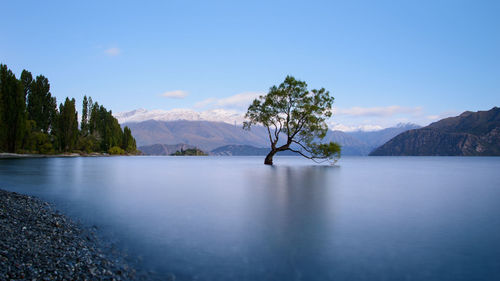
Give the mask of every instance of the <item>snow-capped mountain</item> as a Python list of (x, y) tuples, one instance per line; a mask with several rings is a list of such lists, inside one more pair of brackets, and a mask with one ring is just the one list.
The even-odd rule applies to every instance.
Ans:
[(156, 110), (137, 109), (132, 111), (118, 113), (114, 114), (120, 124), (127, 123), (136, 123), (149, 120), (164, 121), (174, 121), (178, 120), (195, 121), (203, 121), (222, 122), (230, 124), (242, 124), (244, 121), (244, 114), (233, 110), (216, 109), (203, 111), (199, 112), (189, 109)]
[(329, 129), (336, 131), (350, 132), (363, 131), (369, 132), (370, 131), (378, 131), (383, 129), (385, 128), (379, 125), (362, 125), (350, 126), (342, 124), (337, 123), (334, 121), (330, 121), (332, 122), (328, 122)]
[[(136, 123), (150, 120), (161, 121), (176, 121), (180, 120), (191, 121), (203, 121), (222, 122), (234, 125), (234, 124), (241, 125), (245, 121), (244, 114), (235, 110), (217, 109), (202, 111), (199, 112), (191, 109), (182, 109), (162, 110), (158, 109), (154, 110), (139, 109), (130, 111), (113, 114), (121, 124), (128, 123)], [(376, 125), (370, 125), (348, 126), (334, 122), (328, 122), (329, 127), (331, 130), (335, 130), (347, 132), (366, 131), (376, 131), (384, 129), (383, 127)]]
[[(221, 109), (217, 109), (198, 112), (190, 109), (154, 110), (137, 109), (132, 111), (118, 113), (114, 115), (122, 125), (130, 128), (138, 146), (161, 144), (166, 144), (170, 145), (182, 143), (198, 147), (206, 151), (210, 151), (218, 147), (228, 145), (249, 145), (257, 147), (268, 147), (267, 131), (262, 126), (254, 126), (251, 131), (242, 130), (242, 124), (244, 120), (244, 116), (242, 112)], [(383, 129), (362, 127), (350, 128), (346, 131), (346, 128), (331, 126), (334, 130), (330, 130), (324, 140), (338, 142), (343, 146), (343, 155), (366, 155), (375, 148), (402, 132), (420, 127), (414, 124), (399, 124), (395, 127)], [(344, 131), (337, 130), (344, 129)]]

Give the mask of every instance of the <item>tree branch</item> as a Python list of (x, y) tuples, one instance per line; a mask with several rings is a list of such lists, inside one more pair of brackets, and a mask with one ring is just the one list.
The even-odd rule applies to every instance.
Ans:
[(309, 149), (299, 142), (298, 141), (292, 140), (292, 142), (297, 144), (303, 148), (306, 152), (313, 154)]
[(278, 134), (279, 136), (279, 132), (280, 134), (283, 127), (283, 125), (281, 121), (281, 119), (278, 115), (277, 119), (279, 123), (280, 126), (279, 127)]
[(275, 144), (273, 141), (270, 130), (268, 125), (266, 125), (267, 130), (268, 132), (268, 136), (271, 143), (272, 148), (274, 148)]
[(279, 136), (278, 128), (275, 122), (273, 121), (270, 122), (273, 124), (274, 128), (275, 144), (278, 142)]
[(300, 151), (289, 148), (290, 151), (297, 153), (306, 158), (309, 159), (313, 160), (313, 157), (305, 154)]
[[(292, 141), (293, 139), (297, 133), (299, 133), (302, 129), (305, 123), (306, 123), (305, 120), (304, 120), (307, 115), (305, 112), (304, 114), (299, 120), (297, 124), (298, 124), (298, 127), (294, 132), (291, 137)], [(302, 125), (301, 123), (302, 121)]]
[(287, 117), (286, 121), (287, 135), (287, 142), (289, 141), (290, 137), (290, 131), (289, 127), (290, 117), (290, 113), (292, 106), (292, 98), (290, 94), (289, 96), (287, 110), (287, 112), (285, 113)]
[[(329, 161), (329, 158), (327, 157), (317, 157), (309, 156), (304, 154), (300, 151), (299, 151), (289, 148), (290, 151), (297, 153), (304, 157), (313, 161), (318, 164), (323, 163)], [(318, 159), (322, 159), (323, 160), (318, 160)], [(333, 165), (335, 162), (334, 160)]]

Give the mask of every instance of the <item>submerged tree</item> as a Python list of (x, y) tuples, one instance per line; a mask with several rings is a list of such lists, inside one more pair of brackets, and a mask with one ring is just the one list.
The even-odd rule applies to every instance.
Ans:
[(265, 159), (264, 164), (273, 165), (273, 155), (281, 151), (290, 150), (316, 162), (329, 161), (333, 163), (340, 157), (340, 145), (334, 142), (322, 143), (317, 142), (325, 137), (328, 130), (325, 120), (332, 116), (332, 106), (334, 99), (324, 88), (309, 91), (305, 82), (297, 80), (291, 76), (287, 76), (281, 85), (271, 87), (268, 93), (254, 100), (249, 107), (245, 116), (248, 121), (244, 122), (244, 129), (250, 130), (251, 126), (259, 124), (266, 128), (271, 146), (271, 150)]

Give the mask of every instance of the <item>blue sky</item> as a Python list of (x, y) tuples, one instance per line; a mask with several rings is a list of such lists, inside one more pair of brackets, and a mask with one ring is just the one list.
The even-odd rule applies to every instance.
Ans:
[(424, 125), (441, 117), (456, 114), (466, 110), (485, 110), (500, 104), (500, 1), (243, 1), (130, 1), (81, 1), (77, 4), (70, 1), (12, 1), (2, 3), (2, 24), (0, 28), (0, 62), (8, 65), (18, 76), (23, 68), (50, 78), (52, 92), (60, 103), (66, 96), (75, 97), (79, 103), (85, 93), (115, 112), (132, 110), (137, 108), (158, 109), (190, 108), (199, 111), (214, 108), (244, 110), (244, 104), (256, 93), (265, 93), (270, 86), (280, 83), (288, 73), (307, 82), (311, 88), (325, 87), (335, 96), (338, 115), (333, 118), (336, 122), (350, 126), (364, 125), (387, 126), (400, 122), (415, 122)]

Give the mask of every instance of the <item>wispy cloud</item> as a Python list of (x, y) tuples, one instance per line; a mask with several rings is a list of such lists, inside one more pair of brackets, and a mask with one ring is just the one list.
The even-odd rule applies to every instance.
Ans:
[(422, 125), (428, 124), (429, 118), (426, 114), (424, 108), (418, 106), (414, 107), (391, 105), (393, 106), (370, 107), (334, 108), (334, 115), (329, 121), (329, 126), (331, 129), (345, 131), (355, 131), (359, 130), (368, 131), (378, 130), (389, 127), (395, 126), (399, 123), (412, 123)]
[(198, 102), (193, 106), (196, 108), (208, 108), (206, 107), (215, 108), (222, 108), (231, 109), (246, 110), (247, 108), (254, 99), (263, 94), (264, 93), (250, 92), (244, 92), (246, 93), (241, 93), (231, 96), (224, 98), (209, 98), (202, 101)]
[(121, 52), (121, 50), (119, 48), (115, 47), (110, 47), (112, 48), (105, 49), (104, 52), (109, 56), (118, 56)]
[(203, 100), (199, 102), (196, 102), (194, 105), (195, 108), (204, 108), (209, 106), (213, 104), (218, 100), (214, 98), (209, 98), (204, 100)]
[(426, 118), (427, 119), (431, 121), (437, 121), (446, 118), (456, 116), (460, 114), (460, 112), (456, 111), (446, 111), (435, 115), (427, 115)]
[(353, 107), (345, 109), (339, 108), (334, 109), (334, 114), (342, 116), (342, 115), (346, 116), (361, 117), (389, 117), (400, 114), (420, 115), (422, 112), (422, 107), (407, 107), (395, 105), (394, 106), (380, 107)]
[(163, 97), (175, 99), (181, 99), (185, 98), (188, 94), (188, 92), (181, 90), (176, 90), (172, 91), (169, 91), (165, 92), (162, 94), (160, 95)]
[(375, 131), (379, 130), (384, 129), (384, 127), (380, 125), (373, 124), (355, 125), (348, 125), (336, 123), (331, 122), (328, 126), (330, 130), (335, 130), (347, 132), (360, 131)]

